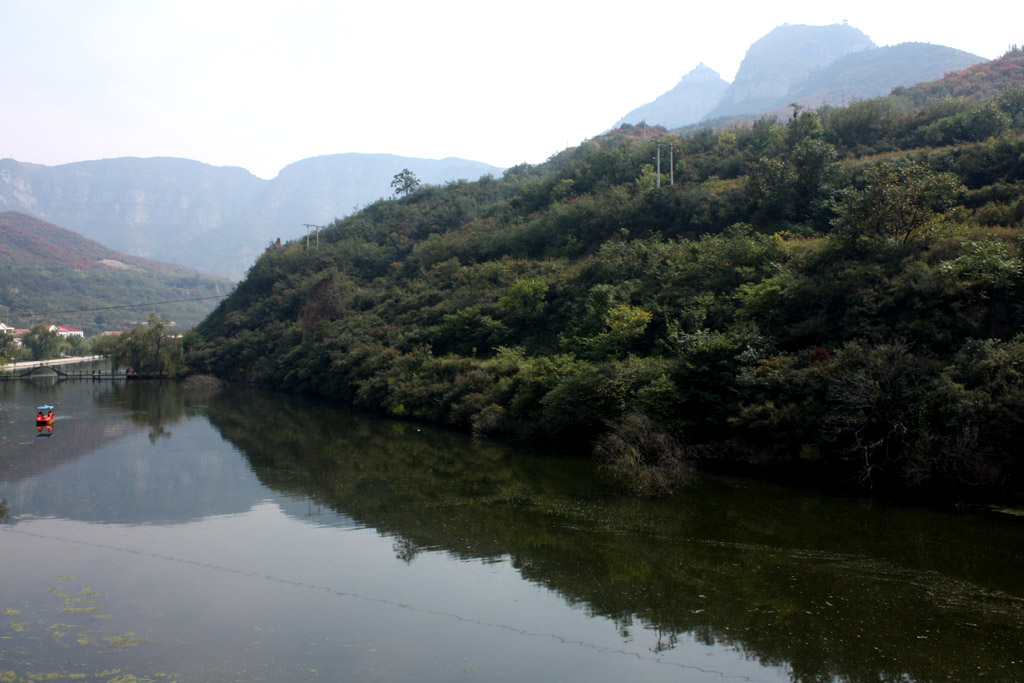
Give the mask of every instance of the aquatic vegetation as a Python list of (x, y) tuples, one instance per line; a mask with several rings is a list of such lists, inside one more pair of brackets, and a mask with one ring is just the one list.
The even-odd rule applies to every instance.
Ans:
[(103, 637), (103, 640), (115, 647), (120, 648), (134, 647), (142, 643), (149, 642), (153, 642), (149, 639), (138, 635), (132, 632), (130, 632), (116, 636), (109, 636)]
[[(109, 613), (95, 614), (104, 606), (102, 600), (109, 595), (94, 589), (84, 583), (76, 594), (53, 586), (44, 590), (60, 602), (56, 609), (46, 602), (34, 607), (24, 600), (17, 601), (17, 607), (3, 607), (3, 615), (10, 617), (19, 617), (19, 621), (8, 621), (5, 637), (8, 642), (0, 650), (0, 657), (5, 650), (12, 651), (16, 646), (23, 655), (39, 651), (39, 657), (45, 657), (46, 648), (38, 649), (43, 642), (53, 643), (48, 647), (75, 648), (96, 653), (124, 651), (154, 641), (133, 631), (109, 633), (97, 628), (84, 628), (83, 624), (53, 620), (59, 614), (73, 619), (77, 616), (88, 616), (89, 620), (116, 621), (115, 615)], [(171, 676), (167, 674), (136, 675), (125, 673), (120, 669), (108, 669), (90, 673), (67, 669), (42, 673), (33, 671), (32, 667), (27, 666), (20, 672), (13, 670), (0, 670), (0, 683), (23, 683), (52, 680), (98, 680), (123, 683), (147, 683)], [(75, 580), (73, 574), (55, 578), (57, 584), (66, 584)], [(39, 638), (40, 633), (46, 634), (48, 638)]]

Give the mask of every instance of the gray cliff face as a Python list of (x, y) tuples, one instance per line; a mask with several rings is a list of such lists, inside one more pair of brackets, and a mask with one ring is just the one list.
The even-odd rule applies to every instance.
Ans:
[(981, 57), (947, 47), (922, 43), (905, 43), (880, 49), (859, 30), (843, 24), (827, 26), (782, 25), (758, 40), (749, 48), (734, 82), (729, 85), (715, 72), (702, 64), (681, 79), (678, 85), (653, 101), (635, 109), (617, 122), (615, 127), (643, 122), (668, 128), (681, 128), (712, 119), (786, 112), (791, 102), (806, 107), (847, 104), (855, 100), (886, 95), (896, 86), (907, 86), (940, 78), (947, 73), (961, 70), (985, 60)]
[(729, 85), (718, 73), (702, 63), (684, 76), (674, 88), (648, 103), (630, 112), (615, 124), (615, 129), (626, 123), (633, 124), (645, 122), (651, 125), (659, 125), (669, 128), (677, 128), (697, 123), (717, 106)]
[(389, 194), (392, 176), (407, 167), (425, 183), (437, 184), (462, 178), (474, 180), (488, 173), (500, 174), (501, 169), (480, 163), (456, 159), (428, 160), (388, 155), (341, 154), (304, 160), (286, 167), (274, 180), (263, 180), (240, 168), (214, 167), (192, 160), (169, 158), (125, 158), (80, 162), (51, 167), (0, 159), (0, 211), (18, 211), (67, 228), (118, 251), (177, 264), (238, 280), (271, 240), (291, 239), (304, 234), (303, 223), (323, 224), (351, 213), (356, 205), (369, 203)]
[(0, 160), (0, 210), (20, 210), (24, 212), (38, 214), (40, 210), (38, 201), (32, 192), (31, 171), (36, 165), (26, 164), (20, 164), (9, 159)]
[(32, 215), (54, 224), (65, 226), (86, 237), (128, 254), (179, 263), (182, 246), (209, 229), (222, 226), (226, 218), (249, 203), (265, 182), (240, 168), (219, 168), (184, 159), (158, 158), (151, 159), (121, 158), (75, 163), (52, 167), (20, 163), (9, 159), (0, 161), (0, 206)]
[(844, 24), (827, 26), (782, 25), (757, 41), (748, 50), (735, 79), (723, 96), (721, 102), (704, 117), (708, 119), (765, 111), (776, 108), (777, 102), (814, 72), (832, 63), (844, 55), (877, 47), (863, 32)]

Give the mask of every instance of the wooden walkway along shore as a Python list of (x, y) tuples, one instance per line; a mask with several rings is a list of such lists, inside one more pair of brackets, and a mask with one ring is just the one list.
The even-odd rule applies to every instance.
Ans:
[[(101, 381), (112, 380), (139, 380), (168, 379), (169, 375), (165, 373), (146, 373), (99, 371), (94, 372), (82, 371), (74, 371), (70, 372), (56, 372), (57, 381), (76, 380)], [(51, 374), (39, 374), (28, 372), (21, 374), (0, 374), (0, 381), (41, 379), (55, 376)]]
[(103, 360), (101, 356), (82, 357), (13, 363), (2, 366), (4, 371), (0, 373), (0, 381), (9, 380), (30, 380), (36, 377), (48, 377), (56, 375), (59, 381), (66, 380), (90, 380), (94, 381), (111, 380), (168, 379), (168, 373), (139, 373), (129, 370), (122, 371), (102, 370), (73, 371), (65, 370), (59, 366)]
[(75, 380), (103, 381), (108, 380), (133, 380), (168, 379), (168, 373), (137, 373), (129, 371), (120, 371), (116, 372), (108, 370), (100, 371), (64, 371), (46, 366), (37, 366), (24, 372), (15, 374), (7, 373), (0, 374), (0, 381), (15, 380), (29, 380), (56, 376), (58, 381)]

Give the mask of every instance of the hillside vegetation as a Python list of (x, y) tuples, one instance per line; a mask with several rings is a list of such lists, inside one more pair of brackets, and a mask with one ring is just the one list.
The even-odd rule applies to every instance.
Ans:
[[(227, 294), (233, 285), (230, 281), (183, 267), (122, 254), (72, 232), (21, 213), (0, 212), (0, 321), (14, 327), (26, 328), (37, 323), (48, 323), (81, 328), (88, 337), (106, 330), (120, 330), (145, 319), (153, 312), (185, 329), (195, 325), (213, 309), (216, 297)], [(175, 302), (145, 307), (130, 307), (139, 303)]]
[[(686, 480), (694, 466), (740, 468), (771, 465), (887, 493), (910, 492), (952, 502), (1021, 491), (1022, 457), (1016, 444), (1024, 434), (1024, 246), (1024, 87), (1018, 83), (983, 100), (890, 97), (858, 102), (848, 107), (798, 111), (784, 124), (767, 117), (747, 127), (682, 135), (628, 126), (554, 156), (545, 164), (512, 168), (501, 178), (424, 187), (402, 199), (378, 202), (322, 231), (318, 248), (300, 241), (268, 249), (232, 293), (186, 341), (188, 361), (196, 371), (340, 399), (360, 407), (596, 456), (607, 470), (641, 493), (669, 493)], [(657, 143), (662, 143), (662, 176), (654, 168)], [(668, 145), (678, 153), (670, 185)], [(990, 68), (1021, 63), (1013, 52)]]

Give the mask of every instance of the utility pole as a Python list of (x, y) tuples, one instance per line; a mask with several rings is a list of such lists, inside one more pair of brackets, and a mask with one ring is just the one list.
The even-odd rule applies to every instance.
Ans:
[(319, 231), (327, 226), (316, 225), (312, 224), (302, 224), (307, 230), (306, 244), (306, 248), (308, 249), (309, 243), (309, 236), (311, 228), (316, 230), (316, 248), (318, 251), (319, 243)]
[(670, 185), (674, 185), (674, 144), (670, 144)]
[(657, 178), (657, 185), (660, 189), (661, 183), (661, 144), (660, 141), (657, 145), (657, 166), (656, 170)]
[[(670, 178), (670, 185), (674, 185), (674, 143), (669, 143), (669, 150)], [(657, 186), (661, 187), (661, 152), (663, 143), (659, 142), (657, 145), (657, 167), (656, 171), (658, 180), (657, 181)]]

